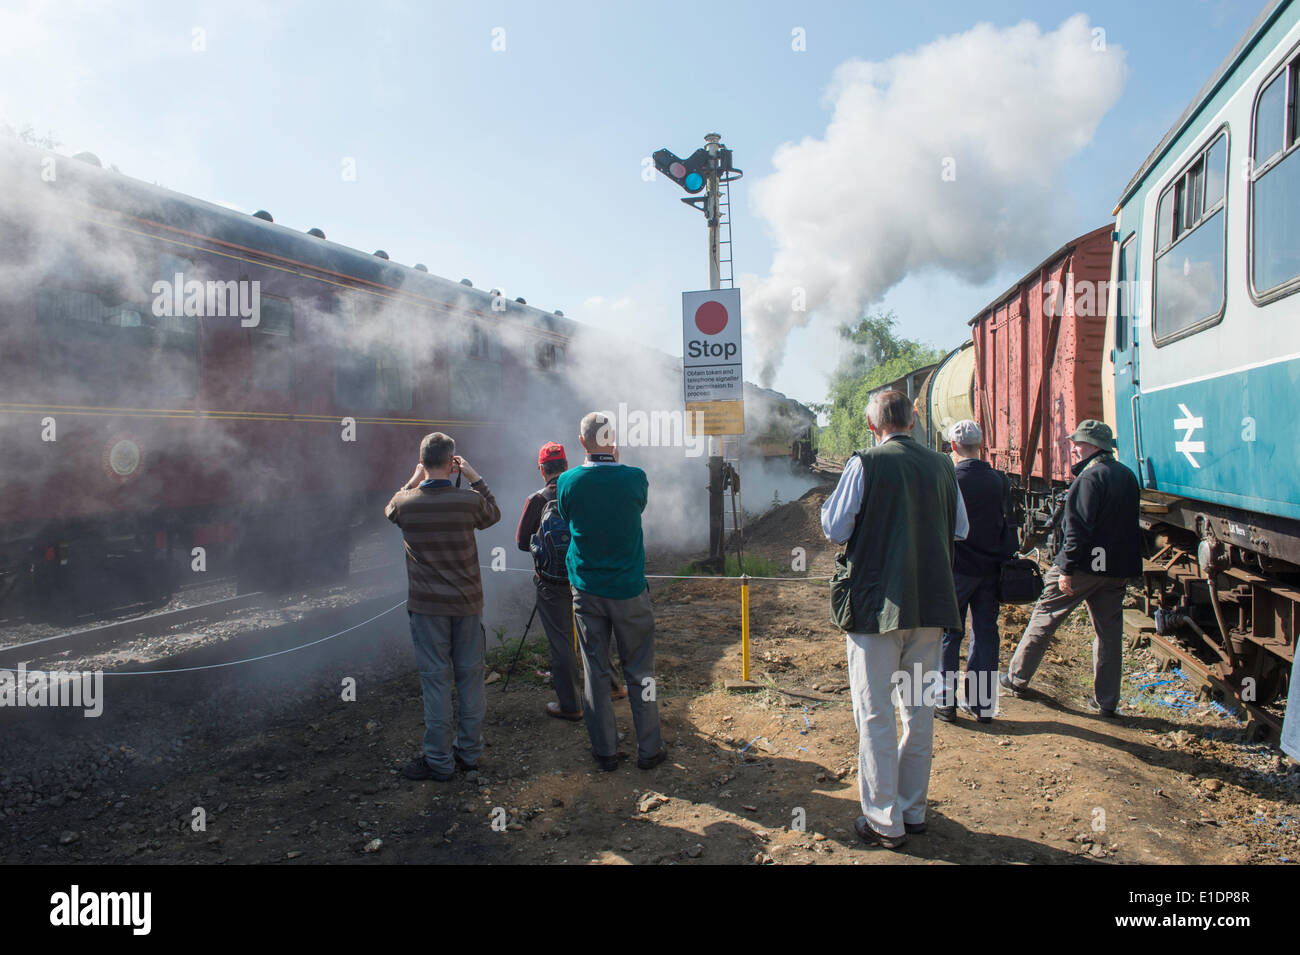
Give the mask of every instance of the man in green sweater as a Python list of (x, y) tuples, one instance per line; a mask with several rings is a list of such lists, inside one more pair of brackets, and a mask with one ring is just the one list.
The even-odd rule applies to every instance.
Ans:
[(638, 767), (651, 770), (667, 757), (661, 738), (654, 674), (654, 618), (646, 580), (641, 516), (648, 499), (648, 479), (641, 469), (620, 464), (613, 426), (606, 416), (593, 411), (581, 420), (579, 439), (587, 454), (584, 464), (559, 476), (556, 501), (558, 514), (570, 524), (571, 536), (566, 561), (584, 665), (584, 717), (595, 757), (603, 771), (618, 769), (617, 728), (609, 693), (610, 679), (609, 644), (612, 631), (621, 658), (638, 744)]

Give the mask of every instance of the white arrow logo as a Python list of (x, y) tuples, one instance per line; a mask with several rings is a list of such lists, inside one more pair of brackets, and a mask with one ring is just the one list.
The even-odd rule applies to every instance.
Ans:
[(1199, 469), (1200, 465), (1192, 453), (1202, 453), (1206, 450), (1204, 441), (1192, 441), (1191, 437), (1195, 431), (1203, 427), (1203, 418), (1194, 415), (1185, 404), (1180, 403), (1179, 408), (1184, 417), (1175, 420), (1173, 424), (1176, 431), (1181, 429), (1185, 432), (1182, 440), (1175, 441), (1175, 450), (1185, 456), (1193, 468)]

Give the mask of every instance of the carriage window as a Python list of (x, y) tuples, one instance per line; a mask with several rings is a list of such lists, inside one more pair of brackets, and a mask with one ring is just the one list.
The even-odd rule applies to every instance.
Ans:
[(1300, 221), (1296, 213), (1300, 205), (1300, 161), (1296, 144), (1296, 104), (1297, 60), (1266, 86), (1256, 103), (1254, 122), (1254, 153), (1251, 164), (1255, 172), (1251, 188), (1251, 282), (1255, 294), (1261, 295), (1294, 283), (1300, 275)]
[(564, 354), (563, 346), (550, 342), (540, 342), (536, 347), (536, 362), (538, 369), (546, 371), (554, 370), (561, 364)]
[(381, 301), (358, 300), (342, 294), (334, 296), (335, 334), (335, 403), (344, 409), (410, 410), (413, 400), (412, 358), (409, 350), (399, 346), (395, 330), (402, 324), (396, 317), (397, 307)]
[(1173, 208), (1174, 204), (1171, 193), (1167, 191), (1162, 196), (1159, 203), (1157, 214), (1157, 249), (1164, 250), (1173, 239)]
[(465, 342), (465, 352), (469, 357), (492, 361), (500, 361), (500, 355), (499, 344), (487, 329), (481, 326), (477, 321), (470, 325), (468, 335)]
[(1255, 118), (1254, 152), (1253, 160), (1256, 165), (1262, 166), (1285, 147), (1287, 74), (1285, 71), (1266, 87), (1257, 104)]
[[(1214, 323), (1222, 315), (1225, 293), (1224, 269), (1226, 204), (1223, 186), (1227, 168), (1227, 134), (1220, 134), (1165, 191), (1160, 201), (1153, 312), (1153, 339), (1160, 345)], [(1167, 202), (1172, 206), (1170, 228), (1166, 232), (1164, 215)]]
[(251, 366), (250, 387), (256, 391), (288, 394), (292, 392), (294, 379), (292, 334), (293, 328), (293, 306), (289, 300), (267, 295), (259, 295), (258, 325), (251, 326)]
[(115, 295), (47, 285), (37, 290), (35, 314), (45, 328), (39, 361), (43, 372), (59, 381), (70, 391), (114, 400), (136, 398), (187, 398), (196, 394), (198, 371), (197, 335), (194, 320), (157, 316), (148, 305), (118, 299)]

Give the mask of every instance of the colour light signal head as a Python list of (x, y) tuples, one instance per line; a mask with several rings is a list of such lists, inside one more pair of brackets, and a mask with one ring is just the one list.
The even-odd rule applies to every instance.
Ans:
[(706, 177), (711, 159), (707, 151), (701, 147), (685, 160), (681, 159), (667, 149), (658, 150), (653, 155), (656, 168), (690, 194), (697, 193), (704, 189), (706, 182)]

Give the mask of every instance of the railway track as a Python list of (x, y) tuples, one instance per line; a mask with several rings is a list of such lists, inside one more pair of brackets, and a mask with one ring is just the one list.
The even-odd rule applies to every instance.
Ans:
[(1129, 609), (1124, 612), (1124, 631), (1136, 645), (1147, 644), (1155, 654), (1165, 662), (1178, 664), (1197, 689), (1219, 696), (1244, 710), (1249, 718), (1246, 730), (1248, 738), (1268, 740), (1276, 744), (1282, 729), (1282, 717), (1254, 703), (1242, 700), (1234, 687), (1214, 674), (1211, 666), (1176, 639), (1158, 633), (1153, 619), (1140, 610)]
[[(195, 623), (211, 626), (240, 612), (262, 608), (270, 609), (284, 599), (283, 595), (260, 591), (215, 600), (167, 611), (155, 612), (39, 638), (0, 648), (0, 669), (13, 667), (34, 661), (47, 660), (54, 656), (85, 655), (142, 639), (164, 636), (185, 625)], [(346, 579), (348, 586), (359, 588), (379, 583), (392, 574), (396, 564), (382, 564), (352, 573)]]

